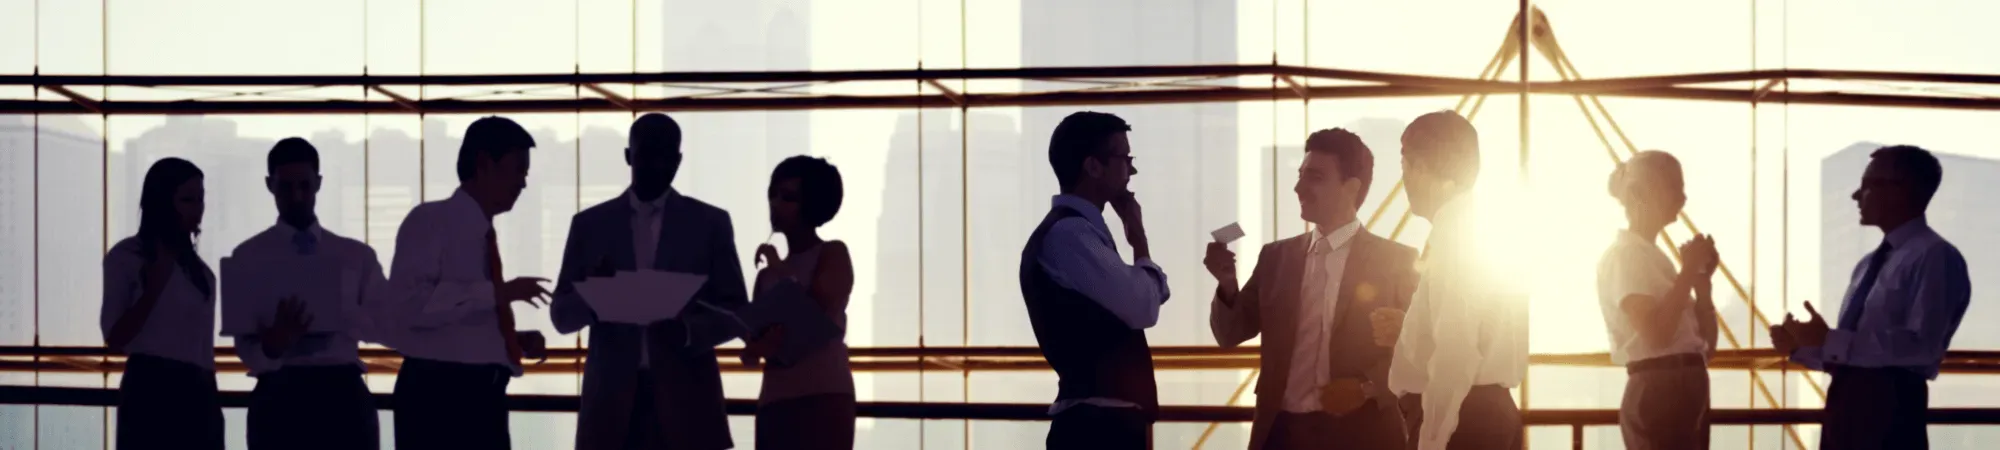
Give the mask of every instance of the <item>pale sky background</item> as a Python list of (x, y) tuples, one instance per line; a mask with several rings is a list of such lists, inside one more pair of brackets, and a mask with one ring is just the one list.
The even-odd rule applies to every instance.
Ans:
[[(179, 0), (0, 0), (0, 74), (359, 74), (538, 73), (768, 69), (764, 67), (668, 67), (665, 42), (714, 30), (665, 30), (669, 5), (662, 1), (431, 0), (427, 1)], [(1774, 303), (1819, 299), (1820, 159), (1858, 141), (1914, 144), (1945, 153), (2000, 159), (1992, 133), (2000, 113), (1872, 108), (1607, 99), (1612, 116), (1639, 148), (1668, 150), (1681, 158), (1689, 173), (1689, 213), (1705, 232), (1716, 234), (1727, 264), (1754, 289), (1768, 317), (1783, 317)], [(1538, 2), (1578, 70), (1590, 77), (1783, 68), (2000, 73), (2000, 30), (1990, 26), (2000, 7), (1984, 1), (1743, 1), (1619, 2), (1568, 0)], [(1501, 43), (1517, 4), (1513, 1), (1354, 1), (1246, 0), (1237, 2), (1235, 59), (1176, 63), (1272, 63), (1463, 77), (1475, 76)], [(1536, 266), (1533, 346), (1537, 352), (1604, 351), (1605, 341), (1591, 281), (1592, 266), (1623, 218), (1602, 188), (1612, 164), (1572, 99), (1548, 95), (1531, 101), (1531, 186), (1521, 200), (1537, 220), (1495, 236), (1534, 247), (1523, 263)], [(810, 67), (815, 70), (1021, 66), (1021, 3), (1017, 0), (798, 0), (809, 8)], [(1456, 104), (1456, 98), (1248, 102), (1238, 104), (1238, 209), (1251, 243), (1302, 231), (1294, 218), (1265, 216), (1269, 147), (1297, 146), (1307, 132), (1380, 117), (1402, 121)], [(808, 151), (841, 165), (848, 201), (825, 235), (870, 240), (883, 209), (889, 143), (906, 111), (810, 111)], [(230, 116), (241, 139), (269, 139), (334, 131), (355, 140), (383, 129), (424, 136), (414, 116), (260, 116)], [(1495, 96), (1476, 117), (1486, 158), (1485, 189), (1509, 190), (1518, 163), (1518, 97)], [(568, 143), (593, 127), (623, 131), (625, 114), (512, 115), (530, 129)], [(83, 116), (83, 126), (106, 137), (115, 158), (128, 141), (167, 122), (164, 117), (114, 116), (109, 123)], [(859, 328), (871, 321), (876, 278), (860, 278), (851, 315)], [(1021, 108), (983, 108), (972, 112), (1004, 119), (1027, 141), (1046, 139), (1047, 130), (1020, 130)], [(1019, 82), (949, 83), (952, 88), (976, 92), (1012, 92)], [(908, 93), (908, 83), (838, 87), (842, 93)], [(159, 99), (188, 93), (118, 88), (110, 98)], [(736, 211), (739, 230), (761, 228), (761, 204)], [(617, 192), (586, 186), (568, 191), (586, 206)], [(623, 185), (624, 180), (576, 180), (573, 174), (536, 174), (566, 183)], [(616, 156), (591, 153), (576, 159), (588, 168), (617, 163)], [(1192, 321), (1207, 310), (1182, 304), (1166, 320)], [(423, 198), (440, 198), (440, 168), (433, 165)], [(1377, 147), (1377, 168), (1395, 167), (1397, 149)], [(760, 190), (768, 169), (748, 168), (745, 185)], [(1552, 80), (1554, 72), (1535, 54), (1531, 77)], [(470, 117), (437, 117), (455, 137)], [(762, 19), (779, 14), (769, 6), (750, 6), (740, 12)], [(1143, 18), (1145, 1), (1093, 0), (1124, 5)], [(31, 98), (29, 89), (0, 88), (0, 98)], [(1386, 234), (1403, 207), (1399, 200), (1377, 232)], [(426, 98), (463, 95), (463, 88), (422, 91)], [(1204, 303), (1203, 293), (1179, 292), (1178, 303)], [(1422, 226), (1415, 223), (1401, 240), (1418, 243)], [(858, 267), (873, 267), (870, 251), (856, 254)], [(1288, 184), (1278, 186), (1279, 202), (1293, 202)], [(963, 116), (926, 113), (951, 121), (962, 130)], [(870, 336), (854, 336), (849, 345), (870, 346)], [(1376, 198), (1395, 180), (1377, 179)], [(92, 96), (106, 95), (98, 88), (76, 88)], [(1178, 224), (1207, 230), (1219, 224)], [(702, 131), (689, 130), (691, 146)]]

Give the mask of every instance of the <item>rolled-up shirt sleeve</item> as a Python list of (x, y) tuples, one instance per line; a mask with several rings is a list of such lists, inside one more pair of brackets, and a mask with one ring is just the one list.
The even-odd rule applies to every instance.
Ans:
[(1829, 330), (1824, 347), (1816, 349), (1824, 362), (1857, 367), (1902, 367), (1935, 366), (1942, 360), (1950, 341), (1969, 306), (1970, 286), (1965, 261), (1957, 251), (1948, 249), (1925, 252), (1915, 263), (1916, 284), (1910, 292), (1911, 303), (1902, 323), (1871, 322), (1860, 330)]
[(443, 267), (446, 257), (446, 237), (439, 234), (466, 231), (439, 223), (443, 215), (414, 213), (404, 221), (397, 238), (397, 246), (388, 280), (392, 287), (384, 305), (388, 310), (384, 317), (396, 320), (396, 329), (432, 329), (457, 324), (469, 324), (496, 320), (495, 285), (489, 280), (461, 281), (443, 279)]
[(1058, 285), (1074, 290), (1097, 302), (1134, 330), (1149, 328), (1157, 323), (1161, 305), (1169, 298), (1170, 292), (1164, 271), (1147, 258), (1137, 258), (1133, 264), (1125, 264), (1113, 244), (1083, 218), (1067, 218), (1055, 223), (1044, 237), (1039, 264)]

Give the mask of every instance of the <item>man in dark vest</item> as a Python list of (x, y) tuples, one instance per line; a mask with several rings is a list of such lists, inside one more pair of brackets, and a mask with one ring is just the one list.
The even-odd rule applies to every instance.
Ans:
[[(1065, 118), (1053, 132), (1048, 157), (1061, 188), (1049, 213), (1029, 237), (1020, 264), (1020, 283), (1037, 341), (1044, 355), (1059, 376), (1059, 391), (1050, 412), (1054, 419), (1046, 443), (1048, 449), (1146, 449), (1158, 408), (1151, 356), (1144, 330), (1156, 324), (1160, 308), (1170, 295), (1165, 274), (1152, 260), (1138, 202), (1126, 186), (1136, 171), (1127, 134), (1132, 127), (1113, 114), (1080, 111)], [(1136, 263), (1125, 264), (1101, 213), (1108, 202), (1119, 217)]]
[(1374, 235), (1360, 225), (1356, 215), (1373, 180), (1374, 160), (1370, 149), (1354, 134), (1340, 128), (1314, 132), (1308, 139), (1295, 190), (1303, 219), (1315, 225), (1313, 231), (1264, 245), (1247, 283), (1238, 287), (1236, 255), (1222, 243), (1209, 243), (1205, 265), (1220, 283), (1211, 307), (1210, 327), (1220, 346), (1233, 347), (1262, 334), (1262, 368), (1249, 450), (1361, 449), (1404, 450), (1406, 440), (1399, 400), (1389, 391), (1387, 376), (1398, 328), (1383, 316), (1398, 316), (1408, 305), (1418, 278), (1413, 266), (1418, 254), (1415, 249)]

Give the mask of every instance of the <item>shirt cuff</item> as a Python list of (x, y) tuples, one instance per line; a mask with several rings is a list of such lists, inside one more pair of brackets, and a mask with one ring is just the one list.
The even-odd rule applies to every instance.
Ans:
[(1810, 369), (1824, 371), (1825, 361), (1823, 354), (1823, 347), (1802, 347), (1794, 350), (1789, 356), (1791, 360), (1807, 367)]
[(1851, 364), (1852, 346), (1856, 335), (1850, 331), (1834, 329), (1828, 331), (1824, 345), (1821, 350), (1821, 356), (1827, 363), (1844, 364)]

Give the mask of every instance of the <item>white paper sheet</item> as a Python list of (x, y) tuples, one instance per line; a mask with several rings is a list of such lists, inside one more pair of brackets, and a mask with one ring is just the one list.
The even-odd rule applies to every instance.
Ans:
[(611, 277), (590, 278), (576, 284), (578, 292), (591, 307), (600, 321), (643, 325), (662, 320), (675, 318), (704, 284), (708, 277), (704, 275), (651, 270), (618, 272)]
[(345, 275), (336, 259), (328, 255), (256, 258), (226, 257), (221, 260), (222, 335), (254, 334), (258, 329), (275, 322), (278, 306), (283, 298), (295, 297), (304, 304), (304, 312), (312, 318), (309, 332), (331, 332), (347, 330), (347, 317), (351, 309), (342, 302), (353, 300), (354, 287), (343, 286)]

